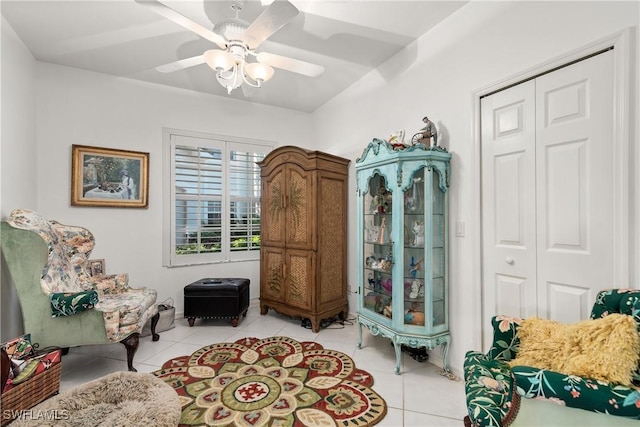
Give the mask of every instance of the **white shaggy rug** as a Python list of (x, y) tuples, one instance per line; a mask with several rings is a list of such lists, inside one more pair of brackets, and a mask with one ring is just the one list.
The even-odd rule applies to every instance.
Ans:
[(13, 422), (11, 427), (28, 426), (61, 426), (65, 427), (94, 426), (113, 427), (111, 426), (133, 427), (146, 426), (150, 427), (177, 426), (181, 415), (181, 406), (178, 395), (171, 386), (153, 375), (147, 373), (117, 372), (82, 385), (53, 397), (37, 405), (27, 412), (24, 417)]

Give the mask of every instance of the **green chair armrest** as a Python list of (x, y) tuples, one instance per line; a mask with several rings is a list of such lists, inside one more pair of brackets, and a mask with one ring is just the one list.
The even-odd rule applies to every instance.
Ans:
[(516, 392), (515, 381), (513, 374), (508, 364), (503, 361), (491, 359), (486, 355), (479, 352), (469, 351), (465, 355), (464, 366), (465, 390), (468, 413), (468, 425), (483, 427), (507, 427), (515, 417), (519, 408), (520, 398)]

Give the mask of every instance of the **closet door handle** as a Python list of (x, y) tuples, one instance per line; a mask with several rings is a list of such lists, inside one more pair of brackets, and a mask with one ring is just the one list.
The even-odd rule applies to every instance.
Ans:
[(510, 265), (513, 265), (514, 263), (514, 259), (510, 257), (506, 257), (505, 262)]

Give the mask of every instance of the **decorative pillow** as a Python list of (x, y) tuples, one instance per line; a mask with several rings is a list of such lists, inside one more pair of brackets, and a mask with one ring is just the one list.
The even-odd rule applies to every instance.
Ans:
[(31, 339), (30, 334), (24, 334), (24, 335), (14, 338), (0, 345), (6, 352), (10, 359), (22, 359), (31, 356), (33, 353), (33, 348), (30, 339)]
[(84, 292), (70, 293), (51, 293), (50, 297), (52, 317), (68, 316), (73, 315), (92, 308), (98, 303), (98, 295), (96, 291), (82, 291)]
[(55, 364), (59, 363), (61, 358), (61, 350), (56, 350), (33, 357), (29, 360), (23, 370), (18, 375), (13, 378), (12, 383), (13, 385), (17, 385), (42, 372), (48, 369)]
[[(33, 356), (34, 352), (30, 339), (30, 334), (24, 334), (24, 335), (14, 338), (4, 343), (0, 344), (0, 347), (6, 352), (8, 359), (10, 368), (8, 374), (8, 379), (11, 379), (19, 375), (25, 367), (29, 358)], [(3, 383), (3, 388), (7, 383)]]
[(632, 374), (637, 367), (640, 356), (640, 338), (635, 321), (632, 316), (614, 313), (599, 319), (587, 320), (573, 324), (565, 325), (555, 321), (537, 318), (530, 318), (523, 321), (518, 331), (520, 345), (516, 359), (510, 362), (510, 366), (530, 366), (562, 373), (630, 386)]

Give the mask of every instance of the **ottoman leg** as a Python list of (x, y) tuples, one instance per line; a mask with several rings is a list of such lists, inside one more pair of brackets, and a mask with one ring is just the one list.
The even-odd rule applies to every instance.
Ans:
[(240, 317), (233, 317), (232, 320), (232, 325), (233, 327), (237, 327), (238, 326), (239, 318)]
[(191, 327), (193, 326), (195, 321), (195, 317), (189, 317), (188, 320), (189, 326)]

